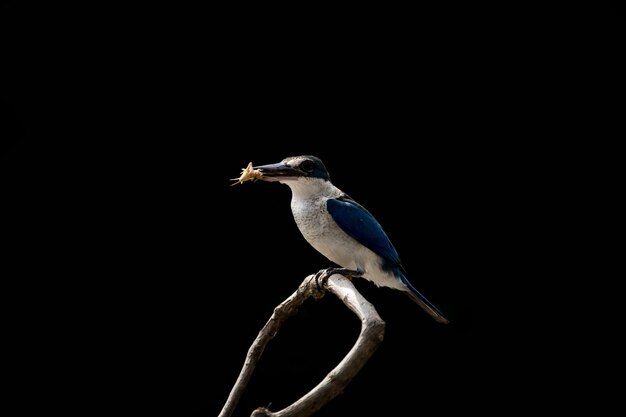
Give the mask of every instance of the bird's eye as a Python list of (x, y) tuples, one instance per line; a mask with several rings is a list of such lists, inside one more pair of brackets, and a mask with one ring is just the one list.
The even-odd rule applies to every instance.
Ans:
[(314, 168), (314, 164), (313, 162), (309, 160), (305, 160), (300, 164), (300, 168), (304, 171), (308, 173), (312, 172)]

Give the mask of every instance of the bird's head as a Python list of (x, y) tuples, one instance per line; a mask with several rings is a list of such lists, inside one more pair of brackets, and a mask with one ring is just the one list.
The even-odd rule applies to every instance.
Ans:
[(322, 161), (318, 157), (307, 155), (284, 158), (280, 163), (252, 167), (255, 170), (259, 170), (262, 174), (261, 180), (272, 182), (279, 182), (288, 184), (306, 179), (321, 181), (329, 181), (330, 177), (328, 172)]

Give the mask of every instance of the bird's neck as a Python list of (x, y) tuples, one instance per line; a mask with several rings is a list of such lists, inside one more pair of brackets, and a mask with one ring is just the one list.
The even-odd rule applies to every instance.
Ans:
[(292, 198), (295, 200), (309, 200), (323, 197), (332, 198), (340, 196), (343, 193), (329, 181), (317, 178), (299, 178), (298, 180), (286, 182), (286, 183), (290, 188), (292, 192)]

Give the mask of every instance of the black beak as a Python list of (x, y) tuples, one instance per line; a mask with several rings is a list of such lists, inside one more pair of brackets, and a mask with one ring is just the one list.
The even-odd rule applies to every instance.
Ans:
[(303, 176), (303, 172), (281, 162), (280, 163), (258, 166), (253, 167), (253, 169), (261, 171), (262, 175), (259, 179), (272, 182), (279, 181), (295, 180), (300, 177)]

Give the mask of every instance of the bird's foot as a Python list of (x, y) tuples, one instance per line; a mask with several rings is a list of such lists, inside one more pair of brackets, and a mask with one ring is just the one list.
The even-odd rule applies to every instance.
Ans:
[(322, 287), (325, 286), (326, 282), (330, 276), (335, 274), (339, 274), (344, 276), (351, 281), (353, 277), (360, 277), (363, 273), (360, 271), (353, 270), (346, 268), (331, 267), (323, 270), (321, 270), (314, 275), (314, 278), (319, 291), (322, 291)]

